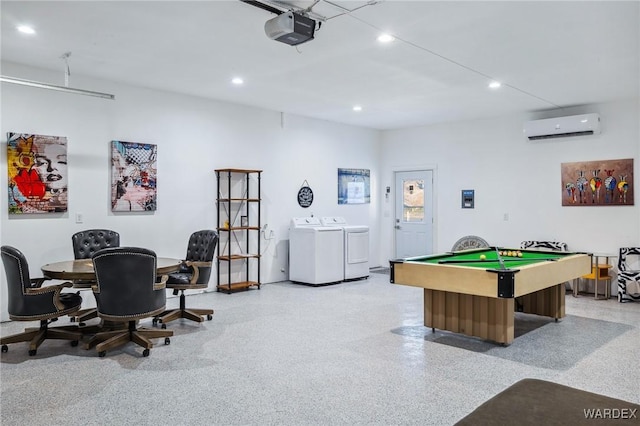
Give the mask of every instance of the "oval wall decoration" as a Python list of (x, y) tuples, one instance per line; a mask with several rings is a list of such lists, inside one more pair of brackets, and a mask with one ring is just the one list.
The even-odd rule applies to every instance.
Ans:
[(298, 202), (298, 203), (301, 207), (306, 208), (310, 207), (313, 201), (313, 192), (311, 188), (307, 185), (308, 186), (302, 186), (299, 191), (297, 196)]

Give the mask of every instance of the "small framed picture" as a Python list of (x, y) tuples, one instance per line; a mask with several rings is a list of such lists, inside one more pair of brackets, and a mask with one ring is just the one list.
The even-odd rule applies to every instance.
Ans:
[(241, 227), (248, 227), (248, 217), (246, 216), (241, 216)]

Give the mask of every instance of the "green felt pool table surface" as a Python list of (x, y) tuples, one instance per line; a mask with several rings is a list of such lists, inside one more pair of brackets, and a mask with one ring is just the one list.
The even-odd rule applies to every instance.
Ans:
[[(503, 252), (505, 251), (518, 252), (522, 253), (522, 257), (501, 255), (505, 268), (512, 269), (522, 266), (545, 261), (553, 261), (576, 253), (554, 252), (550, 252), (534, 250), (525, 250), (505, 248), (490, 248), (488, 249), (477, 249), (465, 251), (425, 256), (413, 257), (404, 259), (405, 262), (420, 262), (436, 264), (446, 264), (473, 268), (496, 269), (501, 269), (497, 251)], [(486, 259), (482, 260), (480, 255), (484, 255)]]

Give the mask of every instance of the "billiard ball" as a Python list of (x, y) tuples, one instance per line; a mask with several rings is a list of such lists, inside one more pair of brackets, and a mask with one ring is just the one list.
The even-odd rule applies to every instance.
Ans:
[(518, 257), (523, 257), (523, 256), (522, 252), (519, 252), (517, 253)]
[(480, 260), (486, 260), (486, 255), (482, 254), (481, 256), (480, 254)]

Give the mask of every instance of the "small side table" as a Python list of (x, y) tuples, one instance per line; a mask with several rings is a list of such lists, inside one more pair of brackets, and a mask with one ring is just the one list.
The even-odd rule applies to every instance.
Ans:
[[(611, 286), (612, 277), (610, 271), (613, 267), (610, 263), (610, 259), (616, 258), (617, 254), (603, 254), (594, 253), (592, 256), (592, 266), (591, 273), (583, 276), (578, 280), (577, 284), (574, 288), (574, 296), (578, 297), (580, 280), (583, 279), (594, 281), (594, 298), (597, 300), (606, 300), (610, 298)], [(598, 292), (598, 286), (601, 281), (605, 284), (604, 292), (601, 298)], [(604, 259), (604, 263), (601, 263), (601, 259)]]

